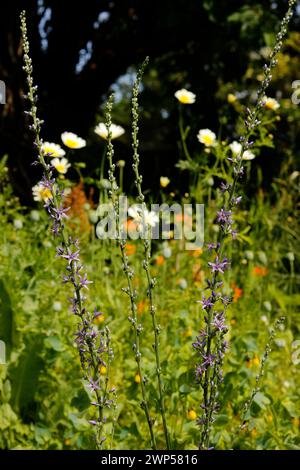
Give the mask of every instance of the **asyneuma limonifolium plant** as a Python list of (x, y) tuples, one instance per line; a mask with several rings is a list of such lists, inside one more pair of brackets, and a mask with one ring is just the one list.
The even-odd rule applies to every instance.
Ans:
[[(109, 389), (109, 378), (110, 364), (113, 357), (110, 334), (108, 327), (97, 331), (93, 325), (93, 319), (102, 313), (95, 310), (92, 314), (85, 305), (86, 298), (82, 292), (92, 282), (87, 279), (87, 274), (80, 259), (79, 241), (68, 235), (65, 222), (69, 208), (64, 206), (63, 198), (64, 194), (54, 175), (54, 168), (46, 162), (42, 144), (44, 144), (40, 136), (43, 121), (39, 119), (37, 112), (37, 87), (34, 86), (32, 61), (29, 54), (29, 43), (27, 35), (26, 15), (24, 11), (20, 15), (24, 57), (24, 68), (27, 78), (28, 93), (26, 97), (30, 104), (30, 111), (25, 112), (32, 120), (30, 127), (34, 135), (34, 142), (37, 158), (34, 164), (42, 166), (43, 174), (40, 184), (49, 195), (45, 203), (45, 207), (52, 222), (52, 234), (58, 242), (57, 251), (57, 256), (66, 262), (63, 282), (72, 285), (72, 295), (70, 299), (72, 311), (78, 320), (75, 340), (79, 353), (84, 376), (93, 398), (91, 402), (93, 414), (89, 422), (96, 428), (96, 445), (99, 449), (103, 447), (107, 437), (104, 429), (107, 421), (106, 410), (115, 406), (115, 388)], [(102, 377), (100, 371), (101, 365), (106, 372)]]
[(200, 427), (200, 436), (199, 449), (210, 449), (210, 437), (215, 415), (219, 407), (218, 397), (220, 385), (223, 379), (222, 372), (222, 366), (227, 344), (225, 337), (227, 330), (225, 319), (226, 309), (232, 300), (223, 294), (221, 289), (223, 284), (221, 277), (230, 267), (230, 262), (225, 253), (225, 245), (228, 237), (235, 238), (237, 233), (233, 226), (233, 215), (234, 209), (241, 201), (242, 197), (236, 193), (239, 180), (244, 175), (243, 158), (244, 152), (253, 146), (256, 132), (260, 124), (259, 116), (264, 106), (265, 93), (272, 79), (271, 71), (277, 64), (276, 57), (282, 47), (284, 38), (287, 32), (289, 22), (292, 17), (296, 0), (288, 0), (288, 10), (282, 21), (276, 40), (275, 46), (270, 54), (269, 61), (263, 68), (264, 78), (258, 91), (255, 105), (253, 110), (247, 109), (247, 116), (245, 120), (245, 132), (240, 138), (241, 148), (239, 153), (236, 157), (228, 159), (232, 165), (232, 176), (229, 181), (223, 181), (220, 186), (224, 196), (223, 206), (217, 211), (216, 221), (220, 228), (219, 234), (216, 243), (209, 243), (207, 248), (210, 252), (214, 252), (214, 259), (208, 263), (211, 270), (211, 278), (207, 280), (208, 295), (203, 297), (201, 302), (204, 313), (204, 327), (200, 331), (193, 346), (199, 358), (199, 362), (196, 367), (196, 378), (203, 391), (203, 402), (201, 406), (202, 412), (197, 422)]
[[(138, 101), (139, 87), (143, 76), (144, 70), (148, 62), (148, 57), (139, 69), (133, 88), (132, 105), (132, 128), (133, 168), (138, 195), (137, 199), (140, 204), (140, 216), (141, 222), (140, 226), (144, 231), (143, 235), (144, 253), (143, 267), (146, 273), (147, 285), (147, 294), (149, 301), (149, 308), (152, 320), (152, 324), (154, 337), (153, 348), (155, 355), (155, 359), (158, 388), (158, 399), (167, 450), (171, 448), (169, 433), (167, 425), (164, 398), (164, 388), (162, 383), (159, 344), (160, 327), (157, 322), (156, 315), (156, 309), (154, 302), (153, 290), (155, 286), (155, 278), (152, 277), (149, 264), (151, 260), (151, 226), (146, 219), (147, 210), (144, 195), (142, 191), (142, 177), (139, 172), (139, 161), (138, 120), (139, 116), (138, 107)], [(128, 262), (128, 257), (126, 254), (126, 240), (122, 238), (122, 234), (120, 228), (118, 195), (118, 188), (116, 184), (116, 179), (114, 175), (115, 167), (113, 160), (114, 151), (112, 143), (111, 122), (111, 115), (113, 100), (113, 96), (111, 96), (107, 104), (106, 111), (106, 123), (108, 139), (107, 154), (109, 165), (109, 172), (108, 174), (111, 187), (109, 194), (112, 200), (116, 223), (117, 241), (120, 247), (123, 265), (123, 269), (127, 278), (127, 288), (123, 289), (130, 297), (132, 316), (128, 318), (132, 325), (134, 332), (134, 341), (133, 348), (138, 368), (138, 372), (141, 382), (141, 387), (143, 400), (141, 404), (146, 416), (150, 434), (152, 448), (156, 449), (156, 441), (153, 426), (153, 421), (150, 415), (149, 406), (146, 391), (147, 378), (142, 372), (142, 366), (140, 344), (140, 338), (142, 330), (142, 324), (138, 323), (136, 301), (136, 293), (133, 287), (132, 281), (134, 273)]]
[(112, 202), (116, 225), (116, 239), (120, 249), (123, 266), (123, 270), (126, 276), (127, 282), (127, 287), (122, 290), (129, 296), (130, 300), (131, 315), (128, 319), (132, 326), (134, 338), (132, 347), (136, 361), (138, 374), (140, 381), (142, 396), (141, 407), (144, 411), (148, 426), (152, 448), (156, 450), (156, 441), (153, 426), (153, 419), (151, 418), (146, 389), (147, 378), (144, 376), (140, 348), (140, 339), (142, 331), (142, 324), (138, 321), (136, 300), (137, 294), (133, 285), (134, 271), (130, 266), (128, 257), (126, 253), (126, 240), (123, 235), (120, 220), (120, 210), (118, 196), (118, 188), (115, 176), (115, 165), (113, 162), (114, 150), (112, 142), (112, 133), (111, 129), (112, 123), (111, 118), (111, 114), (113, 102), (113, 95), (111, 95), (106, 106), (107, 149), (107, 156), (109, 165), (108, 176), (110, 184), (109, 196)]

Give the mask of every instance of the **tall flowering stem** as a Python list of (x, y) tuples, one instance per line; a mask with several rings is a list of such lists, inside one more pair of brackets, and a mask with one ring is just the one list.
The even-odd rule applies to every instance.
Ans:
[(256, 395), (260, 390), (261, 382), (264, 376), (266, 363), (270, 354), (272, 350), (272, 346), (278, 330), (285, 320), (285, 317), (279, 317), (275, 322), (270, 332), (268, 342), (265, 347), (265, 349), (261, 360), (260, 367), (255, 379), (255, 385), (248, 400), (244, 404), (242, 412), (242, 422), (239, 427), (238, 432), (244, 429), (247, 425), (247, 416)]
[(151, 442), (151, 446), (155, 451), (156, 447), (156, 441), (153, 428), (153, 421), (150, 415), (150, 411), (146, 391), (147, 377), (143, 374), (142, 359), (142, 355), (140, 349), (140, 340), (142, 329), (142, 324), (138, 321), (136, 300), (137, 294), (133, 284), (134, 272), (129, 264), (129, 260), (126, 251), (126, 239), (124, 238), (120, 221), (120, 211), (118, 195), (118, 188), (115, 176), (115, 164), (113, 163), (114, 149), (112, 142), (112, 134), (111, 130), (112, 122), (111, 116), (114, 96), (112, 94), (107, 103), (106, 110), (107, 146), (107, 157), (109, 165), (108, 176), (110, 184), (109, 196), (112, 202), (114, 214), (114, 219), (116, 223), (116, 239), (120, 249), (123, 266), (123, 270), (127, 279), (127, 288), (122, 289), (130, 297), (131, 316), (128, 318), (132, 326), (134, 334), (134, 338), (133, 349), (137, 366), (138, 373), (140, 378), (142, 397), (141, 407), (144, 411), (148, 425)]
[(288, 0), (288, 10), (281, 23), (280, 29), (276, 37), (276, 43), (270, 54), (269, 62), (263, 66), (264, 78), (257, 94), (257, 99), (253, 110), (247, 109), (247, 116), (245, 120), (245, 130), (240, 139), (241, 149), (239, 155), (231, 159), (233, 176), (231, 183), (221, 182), (221, 190), (224, 195), (224, 203), (217, 213), (216, 220), (220, 227), (217, 243), (208, 243), (209, 252), (214, 252), (214, 259), (208, 263), (211, 270), (211, 277), (207, 282), (208, 295), (204, 296), (201, 301), (204, 317), (205, 326), (199, 333), (193, 346), (200, 359), (199, 363), (196, 367), (196, 378), (203, 391), (203, 402), (201, 406), (202, 412), (197, 422), (200, 427), (200, 436), (199, 449), (209, 449), (211, 432), (215, 414), (219, 409), (218, 399), (219, 387), (222, 382), (222, 364), (227, 345), (224, 337), (227, 331), (225, 320), (226, 308), (233, 300), (222, 295), (221, 288), (223, 284), (222, 277), (226, 270), (230, 268), (230, 262), (224, 253), (225, 243), (228, 237), (236, 238), (237, 232), (233, 228), (233, 215), (234, 209), (241, 201), (242, 197), (236, 194), (238, 183), (244, 173), (243, 162), (243, 153), (253, 145), (253, 139), (260, 124), (259, 116), (264, 106), (265, 93), (272, 79), (271, 71), (277, 64), (277, 56), (282, 47), (284, 37), (287, 33), (288, 26), (293, 14), (293, 10), (296, 0)]
[[(160, 357), (160, 348), (159, 337), (161, 329), (157, 322), (153, 291), (156, 283), (156, 279), (152, 277), (150, 268), (151, 254), (151, 226), (143, 219), (143, 225), (147, 232), (143, 235), (144, 247), (144, 256), (143, 267), (145, 271), (148, 285), (147, 293), (149, 300), (149, 305), (154, 335), (154, 339), (153, 348), (155, 353), (156, 367), (156, 371), (159, 395), (159, 403), (167, 449), (170, 450), (170, 438), (167, 425), (165, 408)], [(139, 154), (138, 125), (139, 119), (138, 100), (139, 88), (145, 70), (150, 58), (146, 58), (139, 70), (133, 87), (132, 104), (132, 136), (133, 162), (132, 166), (135, 176), (135, 183), (138, 194), (138, 200), (142, 206), (142, 219), (147, 210), (144, 195), (142, 191), (142, 177), (139, 171), (139, 165), (140, 161)]]
[[(91, 282), (87, 279), (87, 275), (80, 260), (80, 250), (78, 241), (67, 234), (65, 222), (69, 208), (63, 206), (63, 193), (53, 175), (53, 169), (51, 165), (46, 163), (42, 140), (40, 136), (43, 121), (38, 118), (37, 109), (37, 87), (34, 86), (32, 61), (29, 55), (29, 43), (27, 34), (26, 15), (24, 11), (20, 14), (24, 56), (24, 70), (27, 77), (28, 93), (26, 97), (30, 104), (30, 111), (25, 113), (31, 117), (32, 123), (30, 127), (34, 134), (34, 144), (37, 154), (37, 159), (33, 164), (42, 166), (43, 174), (40, 184), (52, 194), (45, 203), (45, 207), (52, 222), (52, 232), (58, 243), (57, 256), (65, 262), (65, 272), (62, 282), (71, 284), (73, 293), (70, 299), (72, 310), (78, 321), (75, 339), (78, 349), (84, 376), (93, 397), (92, 405), (94, 417), (88, 422), (96, 428), (96, 445), (98, 449), (103, 448), (106, 438), (104, 434), (104, 426), (107, 420), (104, 409), (109, 409), (114, 402), (115, 390), (108, 389), (110, 363), (113, 357), (110, 334), (108, 327), (99, 332), (93, 325), (94, 320), (101, 312), (90, 313), (85, 306), (86, 298), (83, 293)], [(101, 377), (100, 368), (107, 372)]]

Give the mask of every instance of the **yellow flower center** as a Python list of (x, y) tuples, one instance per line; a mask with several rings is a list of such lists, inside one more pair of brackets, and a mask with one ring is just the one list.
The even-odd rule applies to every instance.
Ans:
[(66, 169), (64, 164), (60, 163), (59, 163), (55, 165), (56, 170), (61, 173), (63, 173), (65, 170)]
[(204, 144), (209, 146), (213, 144), (214, 140), (212, 136), (208, 135), (205, 135), (202, 137), (203, 141)]
[(180, 102), (184, 104), (189, 104), (190, 102), (190, 97), (187, 95), (181, 95), (179, 99)]
[(46, 200), (51, 198), (52, 196), (52, 194), (49, 188), (42, 188), (40, 192), (40, 195), (43, 200)]
[(67, 147), (75, 149), (78, 148), (78, 142), (75, 140), (68, 138), (67, 140), (66, 138), (65, 144)]

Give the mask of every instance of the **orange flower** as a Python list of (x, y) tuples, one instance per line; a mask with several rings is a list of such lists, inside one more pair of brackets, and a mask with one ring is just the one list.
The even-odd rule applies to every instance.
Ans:
[(233, 298), (233, 302), (237, 302), (238, 299), (243, 296), (243, 290), (235, 285), (232, 286), (234, 293)]
[(253, 274), (258, 277), (265, 277), (268, 273), (269, 272), (268, 268), (264, 267), (256, 266), (253, 269)]
[(132, 255), (136, 253), (136, 246), (132, 244), (126, 244), (126, 249), (125, 247), (126, 253), (127, 257), (128, 256)]
[(125, 227), (129, 233), (132, 232), (136, 232), (137, 230), (137, 225), (135, 221), (131, 219), (129, 219), (124, 223)]
[(201, 249), (192, 250), (190, 251), (190, 255), (194, 257), (199, 257), (203, 252), (204, 251), (200, 248)]
[(164, 264), (165, 260), (164, 256), (160, 255), (158, 255), (156, 259), (156, 264), (159, 265), (159, 266)]
[(67, 214), (70, 220), (70, 224), (71, 228), (77, 231), (88, 233), (91, 231), (92, 227), (89, 221), (88, 215), (84, 207), (88, 202), (84, 189), (83, 181), (80, 181), (78, 185), (74, 186), (71, 190), (70, 194), (67, 195), (65, 199), (65, 207), (71, 207)]
[(174, 218), (174, 222), (177, 223), (183, 222), (189, 226), (192, 226), (193, 220), (191, 216), (187, 214), (175, 214)]
[(137, 307), (137, 312), (140, 317), (145, 310), (146, 306), (146, 301), (142, 300), (138, 302)]

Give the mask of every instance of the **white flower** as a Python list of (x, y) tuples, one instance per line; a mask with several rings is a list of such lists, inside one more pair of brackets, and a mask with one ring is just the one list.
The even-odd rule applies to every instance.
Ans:
[(52, 194), (49, 188), (44, 187), (41, 183), (40, 183), (32, 187), (33, 199), (36, 201), (40, 202), (44, 201), (45, 202), (50, 199), (52, 198)]
[(197, 137), (199, 141), (207, 147), (215, 146), (216, 144), (216, 134), (209, 129), (201, 129), (198, 134)]
[(234, 156), (238, 156), (241, 152), (242, 148), (242, 146), (239, 142), (235, 141), (233, 141), (229, 146), (231, 151)]
[(47, 154), (50, 154), (46, 156), (55, 157), (61, 157), (65, 155), (65, 151), (63, 150), (59, 144), (57, 144), (49, 142), (44, 142), (42, 145), (42, 150), (45, 156)]
[(162, 188), (166, 188), (169, 184), (170, 183), (170, 179), (167, 177), (165, 177), (161, 176), (160, 179), (160, 185)]
[(61, 134), (61, 138), (64, 145), (72, 149), (80, 149), (86, 146), (86, 140), (83, 139), (75, 134), (71, 132), (65, 132)]
[(157, 214), (153, 211), (149, 211), (138, 206), (133, 206), (128, 209), (128, 215), (133, 218), (134, 221), (136, 222), (138, 226), (138, 230), (142, 230), (141, 229), (146, 226), (155, 227), (155, 225), (159, 222), (159, 218)]
[(57, 312), (60, 311), (61, 311), (62, 307), (61, 302), (59, 301), (54, 301), (52, 306), (53, 310)]
[[(239, 142), (235, 141), (233, 141), (229, 146), (234, 157), (239, 157), (242, 149), (242, 145)], [(255, 154), (248, 150), (244, 151), (242, 159), (245, 160), (252, 160), (255, 158)]]
[(185, 89), (181, 89), (177, 91), (176, 91), (174, 95), (178, 100), (180, 103), (185, 104), (191, 104), (195, 103), (196, 97), (197, 96), (193, 93)]
[(277, 100), (273, 99), (275, 98), (265, 97), (263, 101), (264, 101), (264, 107), (271, 110), (277, 110), (280, 106), (280, 105)]
[(23, 228), (23, 223), (21, 219), (15, 219), (14, 221), (14, 225), (15, 229), (19, 230)]
[(58, 172), (62, 174), (66, 174), (69, 167), (71, 166), (66, 158), (60, 158), (62, 159), (56, 158), (55, 158), (51, 160), (51, 164)]
[[(115, 139), (119, 137), (125, 133), (125, 129), (119, 125), (111, 124), (110, 129), (111, 135), (111, 139)], [(108, 137), (108, 133), (107, 128), (105, 124), (101, 122), (95, 127), (94, 132), (102, 138), (105, 139), (109, 138)]]
[(252, 152), (248, 150), (246, 150), (243, 154), (242, 160), (243, 158), (243, 160), (247, 160), (249, 161), (254, 159), (255, 158), (255, 154)]

